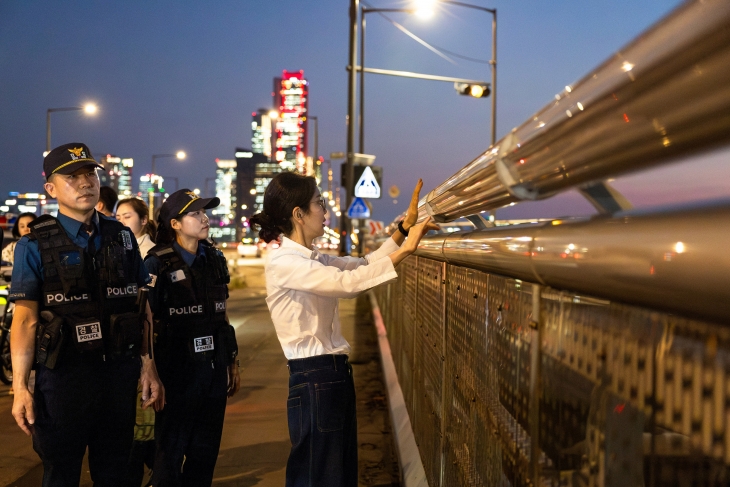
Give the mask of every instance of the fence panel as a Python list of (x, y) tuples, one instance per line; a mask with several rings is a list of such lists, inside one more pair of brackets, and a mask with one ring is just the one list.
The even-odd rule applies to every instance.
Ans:
[(539, 291), (539, 316), (534, 316), (533, 284), (421, 257), (411, 257), (399, 266), (399, 280), (376, 290), (390, 340), (395, 363), (430, 486), (666, 486), (717, 486), (730, 484), (730, 327), (679, 318), (673, 315), (536, 286)]

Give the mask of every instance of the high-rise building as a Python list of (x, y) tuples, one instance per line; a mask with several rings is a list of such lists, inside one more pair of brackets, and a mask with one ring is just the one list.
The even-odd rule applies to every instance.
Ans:
[(106, 185), (112, 187), (118, 194), (121, 199), (133, 195), (132, 180), (133, 158), (122, 158), (109, 154), (100, 157), (99, 163), (105, 168), (100, 173), (100, 179), (101, 185)]
[(277, 163), (269, 161), (264, 155), (241, 148), (237, 148), (235, 153), (238, 175), (237, 190), (239, 195), (236, 208), (236, 219), (240, 231), (239, 238), (251, 238), (255, 236), (250, 229), (249, 217), (263, 210), (263, 199), (265, 188), (276, 173), (281, 172), (281, 166)]
[(289, 72), (284, 70), (281, 78), (274, 78), (274, 106), (278, 108), (279, 115), (276, 121), (276, 148), (273, 160), (280, 164), (283, 170), (297, 170), (302, 173), (306, 162), (307, 150), (308, 81), (304, 78), (303, 70), (296, 72)]
[(216, 159), (215, 196), (220, 199), (220, 205), (211, 210), (210, 223), (210, 236), (218, 242), (235, 242), (237, 239), (237, 223), (235, 217), (236, 208), (238, 199), (237, 194), (237, 188), (238, 174), (235, 160), (230, 160)]
[(272, 141), (271, 118), (269, 115), (269, 111), (264, 109), (259, 109), (258, 112), (252, 112), (252, 148), (251, 152), (265, 155), (270, 161), (272, 150)]

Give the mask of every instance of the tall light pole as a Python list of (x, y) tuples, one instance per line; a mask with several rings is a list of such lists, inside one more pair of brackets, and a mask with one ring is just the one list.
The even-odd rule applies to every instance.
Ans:
[(497, 89), (496, 77), (497, 69), (497, 39), (496, 35), (497, 27), (497, 10), (452, 0), (439, 0), (441, 3), (454, 5), (462, 7), (474, 9), (486, 12), (492, 14), (492, 58), (489, 62), (491, 69), (491, 95), (492, 99), (491, 108), (491, 145), (493, 146), (496, 141), (496, 111)]
[(51, 108), (47, 109), (46, 126), (46, 153), (50, 152), (51, 148), (51, 113), (55, 112), (64, 111), (83, 111), (88, 114), (91, 115), (95, 114), (97, 110), (97, 106), (93, 104), (89, 103), (83, 106), (71, 107)]
[(347, 237), (351, 231), (351, 222), (346, 213), (352, 203), (351, 189), (354, 185), (354, 170), (353, 165), (355, 138), (355, 123), (356, 101), (355, 97), (356, 81), (357, 74), (355, 69), (357, 58), (357, 18), (359, 10), (359, 0), (351, 0), (349, 15), (350, 19), (349, 30), (349, 65), (351, 67), (348, 78), (348, 97), (346, 175), (345, 181), (346, 185), (346, 206), (342, 220), (342, 226), (340, 242), (340, 254), (345, 255), (351, 254), (347, 244)]
[(186, 155), (185, 151), (179, 151), (174, 154), (156, 154), (152, 155), (152, 159), (150, 181), (151, 182), (153, 191), (149, 192), (149, 216), (152, 220), (154, 217), (154, 194), (155, 196), (153, 179), (156, 175), (155, 168), (155, 163), (156, 159), (161, 158), (174, 157), (180, 160), (185, 159)]
[[(382, 13), (393, 12), (415, 14), (425, 18), (432, 16), (431, 5), (435, 2), (423, 2), (423, 6), (416, 4), (416, 8), (407, 9), (393, 8), (362, 8), (361, 22), (360, 49), (360, 87), (359, 110), (359, 152), (364, 154), (364, 76), (365, 72), (434, 80), (447, 81), (447, 77), (440, 77), (424, 75), (418, 76), (413, 73), (406, 74), (402, 72), (397, 72), (382, 70), (369, 70), (365, 68), (365, 35), (366, 25), (365, 18), (366, 14), (376, 12)], [(437, 0), (441, 3), (470, 8), (492, 14), (492, 58), (489, 62), (491, 69), (491, 146), (496, 142), (496, 70), (497, 66), (496, 43), (496, 10), (452, 0)]]

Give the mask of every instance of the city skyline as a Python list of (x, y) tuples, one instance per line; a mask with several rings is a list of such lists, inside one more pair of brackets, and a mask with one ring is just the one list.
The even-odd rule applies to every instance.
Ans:
[[(250, 147), (250, 113), (271, 107), (271, 79), (285, 70), (303, 70), (314, 87), (309, 94), (310, 114), (318, 117), (320, 155), (345, 150), (347, 31), (348, 2), (329, 0), (313, 5), (290, 1), (277, 5), (222, 2), (210, 5), (126, 2), (122, 5), (94, 5), (70, 1), (49, 5), (42, 2), (4, 2), (0, 7), (0, 43), (13, 47), (0, 56), (6, 96), (0, 98), (0, 106), (5, 116), (0, 123), (3, 175), (0, 179), (0, 198), (12, 191), (32, 192), (41, 190), (41, 153), (44, 147), (44, 118), (46, 109), (95, 102), (100, 109), (93, 117), (77, 112), (52, 114), (52, 146), (71, 141), (85, 141), (97, 158), (106, 153), (134, 159), (134, 180), (149, 171), (151, 154), (184, 150), (188, 159), (158, 161), (159, 174), (178, 174), (180, 187), (204, 187), (204, 178), (215, 176), (215, 159), (233, 159), (236, 147)], [(497, 135), (498, 139), (547, 103), (565, 85), (577, 80), (674, 8), (679, 1), (620, 2), (610, 6), (590, 6), (576, 0), (548, 6), (539, 2), (473, 1), (477, 4), (499, 10), (498, 47), (499, 57)], [(377, 155), (376, 164), (384, 166), (384, 187), (395, 185), (408, 195), (416, 177), (423, 176), (427, 192), (480, 154), (488, 146), (489, 101), (458, 96), (449, 84), (366, 76), (365, 152)], [(725, 152), (699, 158), (696, 163), (668, 166), (653, 176), (631, 175), (614, 182), (637, 205), (730, 194)], [(489, 80), (488, 66), (454, 57), (457, 67), (434, 55), (398, 31), (386, 19), (368, 16), (367, 66)], [(473, 58), (488, 59), (490, 18), (446, 7), (427, 22), (401, 14), (388, 15), (434, 45)], [(570, 192), (545, 202), (530, 203), (499, 211), (497, 216), (559, 216), (569, 212), (592, 213), (589, 204)], [(387, 197), (373, 204), (376, 216), (387, 221), (405, 209), (403, 195), (396, 206)], [(380, 1), (372, 7), (405, 7), (409, 2)], [(67, 30), (77, 25), (85, 26), (69, 37)]]

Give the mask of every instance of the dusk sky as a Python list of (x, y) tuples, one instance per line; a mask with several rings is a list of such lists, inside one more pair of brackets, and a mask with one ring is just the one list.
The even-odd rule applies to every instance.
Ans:
[[(272, 79), (285, 70), (303, 70), (310, 83), (310, 115), (319, 117), (319, 155), (346, 150), (348, 0), (93, 1), (2, 0), (0, 10), (0, 198), (10, 191), (41, 192), (42, 153), (45, 149), (45, 110), (94, 102), (100, 107), (95, 117), (72, 111), (52, 114), (52, 145), (85, 141), (97, 157), (106, 153), (135, 158), (134, 179), (149, 171), (152, 154), (187, 151), (187, 160), (158, 159), (159, 174), (179, 177), (181, 187), (203, 187), (205, 177), (214, 177), (216, 158), (232, 159), (236, 147), (250, 147), (252, 110), (272, 107)], [(581, 0), (471, 0), (475, 4), (498, 10), (498, 139), (549, 102), (564, 86), (577, 80), (681, 3), (675, 0), (614, 0), (606, 3)], [(384, 167), (384, 186), (397, 185), (404, 194), (395, 205), (387, 196), (374, 204), (375, 218), (389, 221), (405, 207), (407, 195), (420, 175), (429, 191), (489, 147), (490, 100), (458, 96), (452, 84), (370, 75), (366, 77), (365, 152), (377, 155), (376, 164)], [(614, 183), (637, 207), (730, 195), (730, 169), (727, 152), (716, 152), (647, 173), (620, 178)], [(489, 65), (454, 58), (456, 66), (428, 51), (375, 13), (367, 16), (366, 66), (490, 81)], [(451, 6), (441, 7), (429, 21), (399, 13), (387, 14), (429, 43), (464, 56), (487, 60), (491, 52), (491, 17), (486, 13)], [(498, 217), (550, 217), (592, 213), (591, 206), (573, 192), (549, 200), (500, 210)], [(369, 7), (407, 8), (411, 2), (402, 0), (368, 0)]]

